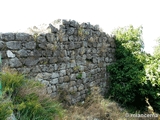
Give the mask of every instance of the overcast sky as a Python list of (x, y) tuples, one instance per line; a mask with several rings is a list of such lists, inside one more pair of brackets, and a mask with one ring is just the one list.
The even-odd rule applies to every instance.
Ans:
[(160, 1), (158, 0), (0, 0), (0, 32), (12, 32), (23, 31), (30, 27), (35, 25), (39, 25), (45, 23), (47, 24), (57, 19), (68, 19), (75, 20), (78, 22), (89, 22), (94, 25), (97, 24), (106, 32), (110, 34), (111, 31), (115, 28), (127, 26), (131, 24), (136, 27), (143, 25), (143, 37), (145, 44), (145, 48), (146, 52), (152, 53), (154, 49), (152, 49), (155, 44), (154, 40), (160, 36)]

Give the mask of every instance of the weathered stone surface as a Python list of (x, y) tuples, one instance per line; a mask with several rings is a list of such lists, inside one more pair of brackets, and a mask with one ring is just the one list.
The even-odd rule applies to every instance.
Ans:
[(84, 72), (82, 72), (82, 79), (85, 79), (86, 77), (86, 73)]
[(29, 57), (24, 60), (24, 64), (27, 66), (33, 66), (37, 64), (39, 60), (33, 57)]
[(60, 76), (62, 76), (66, 75), (66, 70), (61, 70), (60, 72)]
[(10, 41), (15, 40), (15, 34), (13, 33), (5, 33), (3, 34), (2, 35), (2, 40)]
[(46, 73), (48, 72), (44, 73), (43, 74), (43, 79), (49, 80), (51, 77), (51, 73)]
[(41, 72), (41, 70), (39, 66), (35, 66), (34, 68), (33, 66), (32, 72), (35, 73)]
[(94, 82), (92, 82), (88, 85), (91, 87), (95, 86), (94, 85)]
[(62, 63), (60, 66), (60, 70), (64, 70), (66, 68), (66, 64)]
[(69, 90), (70, 92), (74, 92), (74, 88), (72, 87), (70, 87)]
[(7, 56), (10, 58), (14, 58), (15, 56), (16, 55), (11, 52), (13, 51), (7, 50)]
[(69, 21), (68, 21), (64, 19), (62, 21), (63, 26), (64, 25), (69, 25)]
[(83, 47), (87, 47), (88, 45), (86, 44), (89, 44), (85, 41), (83, 41), (82, 44)]
[(52, 33), (57, 33), (58, 31), (58, 29), (56, 28), (51, 24), (50, 23), (48, 28), (50, 28)]
[(59, 74), (57, 73), (52, 73), (51, 79), (52, 78), (58, 78), (59, 76)]
[(50, 94), (52, 93), (52, 87), (47, 87), (47, 93)]
[[(28, 75), (29, 78), (35, 78), (35, 80), (42, 82), (46, 87), (46, 93), (50, 94), (53, 98), (59, 95), (60, 88), (66, 92), (67, 98), (69, 103), (75, 103), (84, 99), (89, 89), (95, 86), (100, 86), (103, 93), (108, 89), (108, 84), (106, 81), (110, 75), (106, 71), (106, 67), (111, 64), (115, 60), (114, 56), (115, 48), (114, 38), (99, 30), (99, 26), (94, 26), (89, 23), (84, 23), (80, 24), (73, 20), (67, 21), (65, 20), (61, 21), (57, 20), (59, 26), (50, 24), (48, 28), (49, 32), (43, 31), (45, 33), (35, 33), (34, 35), (30, 35), (25, 33), (14, 33), (0, 34), (0, 52), (2, 59), (2, 65), (7, 65), (13, 69), (17, 71)], [(56, 26), (57, 28), (53, 27)]]
[(54, 78), (56, 79), (53, 79), (49, 82), (52, 84), (57, 84), (58, 82), (58, 78)]
[(84, 89), (84, 85), (82, 83), (78, 88), (79, 92), (80, 91)]
[(92, 59), (92, 55), (91, 54), (87, 54), (87, 59)]
[(68, 35), (63, 35), (62, 37), (62, 41), (68, 41), (69, 38)]
[(5, 42), (1, 41), (0, 42), (0, 49), (5, 49), (5, 46), (6, 48)]
[(28, 41), (25, 45), (26, 49), (35, 49), (36, 45), (37, 44), (33, 41), (29, 42)]
[(9, 61), (10, 67), (16, 67), (14, 68), (22, 66), (22, 64), (19, 60), (19, 59), (15, 57), (15, 58), (10, 59)]
[(54, 64), (54, 69), (57, 70), (58, 68), (57, 64)]
[(65, 82), (69, 82), (70, 78), (68, 76), (64, 76), (64, 80)]
[(42, 49), (47, 49), (47, 45), (44, 43), (42, 44), (38, 44), (38, 47)]
[(7, 48), (12, 49), (20, 49), (21, 47), (21, 42), (15, 41), (8, 41), (10, 42), (6, 42)]
[(52, 57), (50, 58), (49, 59), (49, 63), (57, 63), (58, 62), (58, 58), (56, 57)]
[(87, 28), (87, 26), (88, 28), (87, 23), (82, 23), (81, 26), (83, 28)]
[(71, 27), (68, 29), (67, 28), (67, 33), (68, 35), (72, 35), (74, 33), (75, 29)]
[(55, 85), (52, 85), (51, 87), (53, 92), (54, 91), (55, 92), (57, 90)]
[(59, 82), (60, 84), (63, 83), (64, 79), (64, 77), (59, 77)]
[(16, 40), (22, 41), (26, 41), (31, 39), (31, 36), (29, 34), (25, 33), (17, 33), (16, 36)]
[(46, 36), (48, 42), (53, 43), (55, 43), (53, 42), (57, 39), (55, 39), (55, 35), (52, 33), (47, 33)]
[(105, 62), (109, 62), (109, 58), (107, 56), (105, 59)]
[(74, 36), (72, 34), (71, 37), (70, 35), (68, 39), (71, 41), (75, 40), (74, 39)]
[(45, 43), (46, 41), (45, 35), (42, 34), (37, 37), (37, 42), (41, 43)]
[(74, 49), (75, 47), (74, 43), (72, 42), (70, 42), (69, 47), (69, 49)]
[(38, 73), (36, 77), (35, 76), (35, 80), (42, 81), (43, 79), (43, 73)]
[(70, 26), (74, 27), (74, 28), (78, 27), (78, 23), (74, 20), (70, 21), (68, 22), (70, 22)]
[(29, 74), (31, 70), (31, 68), (18, 68), (18, 71), (23, 74)]
[(68, 83), (63, 83), (58, 87), (63, 89), (66, 90), (68, 89)]
[(70, 79), (71, 80), (75, 80), (76, 79), (76, 75), (75, 74), (71, 74)]
[(93, 58), (93, 63), (97, 63), (97, 59), (95, 58)]
[(26, 50), (22, 49), (17, 52), (18, 53), (20, 57), (24, 57), (28, 56), (28, 54)]
[(70, 63), (70, 67), (75, 67), (76, 65), (77, 64), (73, 61), (74, 62)]

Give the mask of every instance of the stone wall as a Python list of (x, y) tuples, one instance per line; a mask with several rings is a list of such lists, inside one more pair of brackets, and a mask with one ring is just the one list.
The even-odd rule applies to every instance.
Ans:
[(0, 36), (0, 50), (2, 57), (2, 65), (8, 66), (13, 69), (15, 69), (20, 72), (34, 78), (39, 81), (40, 81), (46, 85), (48, 94), (49, 94), (53, 97), (59, 95), (60, 91), (67, 91), (66, 99), (71, 103), (75, 103), (85, 98), (91, 88), (95, 86), (99, 86), (103, 95), (107, 91), (108, 87), (108, 75), (106, 72), (106, 66), (114, 61), (114, 54), (115, 48), (114, 39), (106, 33), (101, 31), (98, 25), (93, 26), (89, 23), (84, 23), (80, 24), (73, 20), (68, 21), (66, 20), (61, 20), (61, 24), (58, 29), (51, 24), (49, 24), (48, 28), (50, 31), (50, 33), (33, 34), (33, 35), (26, 33), (2, 33)]

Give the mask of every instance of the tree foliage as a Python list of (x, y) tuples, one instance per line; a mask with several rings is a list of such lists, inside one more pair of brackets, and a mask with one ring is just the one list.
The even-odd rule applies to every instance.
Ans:
[(160, 37), (159, 38), (158, 37), (156, 41), (157, 45), (154, 47), (154, 57), (159, 58), (160, 60)]
[(132, 105), (139, 109), (144, 108), (146, 105), (145, 101), (145, 97), (149, 98), (149, 99), (154, 106), (157, 110), (160, 108), (156, 107), (159, 103), (160, 102), (159, 97), (160, 81), (159, 63), (155, 58), (148, 54), (143, 51), (144, 46), (142, 38), (142, 27), (134, 28), (132, 25), (127, 27), (121, 28), (119, 28), (113, 31), (113, 33), (115, 37), (116, 46), (115, 58), (116, 56), (116, 62), (110, 65), (107, 69), (110, 74), (111, 85), (110, 92), (110, 96), (114, 99), (125, 105)]

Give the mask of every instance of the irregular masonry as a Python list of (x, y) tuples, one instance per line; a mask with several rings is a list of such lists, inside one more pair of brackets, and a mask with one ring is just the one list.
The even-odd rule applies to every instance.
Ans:
[(106, 71), (106, 66), (114, 62), (114, 55), (115, 47), (114, 38), (105, 33), (100, 30), (98, 25), (93, 26), (89, 23), (84, 23), (80, 24), (72, 19), (72, 21), (62, 20), (62, 23), (59, 27), (59, 29), (55, 28), (52, 24), (49, 24), (50, 33), (33, 34), (33, 35), (25, 33), (2, 33), (0, 36), (0, 51), (2, 55), (2, 66), (6, 65), (22, 73), (34, 78), (39, 81), (40, 81), (46, 85), (48, 94), (54, 97), (58, 95), (63, 91), (67, 91), (66, 100), (73, 104), (84, 99), (89, 92), (91, 87), (98, 86), (101, 88), (102, 95), (107, 91), (109, 86), (108, 81), (108, 74)]

